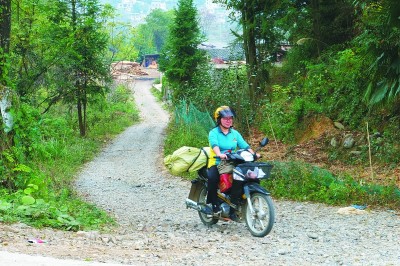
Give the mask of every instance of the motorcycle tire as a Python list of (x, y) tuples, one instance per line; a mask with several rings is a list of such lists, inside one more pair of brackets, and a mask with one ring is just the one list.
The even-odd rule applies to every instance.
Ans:
[(244, 219), (245, 219), (246, 225), (251, 234), (256, 237), (263, 237), (270, 233), (271, 230), (275, 221), (275, 214), (274, 205), (272, 200), (270, 196), (256, 192), (251, 195), (251, 201), (254, 211), (253, 215), (250, 208), (246, 202), (245, 206)]
[[(204, 225), (211, 226), (215, 224), (219, 221), (219, 219), (214, 217), (210, 217), (210, 216), (202, 212), (198, 211), (198, 212), (200, 219)], [(205, 187), (203, 187), (199, 195), (198, 201), (196, 201), (200, 204), (206, 204), (207, 194), (207, 188)]]

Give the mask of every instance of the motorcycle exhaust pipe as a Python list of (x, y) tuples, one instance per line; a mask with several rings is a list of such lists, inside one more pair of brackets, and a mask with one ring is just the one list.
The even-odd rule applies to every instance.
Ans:
[(200, 211), (202, 209), (201, 205), (200, 205), (196, 202), (192, 200), (188, 199), (186, 199), (185, 204), (186, 202), (186, 207), (189, 208), (196, 209), (194, 210)]

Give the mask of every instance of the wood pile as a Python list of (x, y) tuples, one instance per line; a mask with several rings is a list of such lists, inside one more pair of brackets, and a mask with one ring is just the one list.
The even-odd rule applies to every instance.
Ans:
[(142, 69), (139, 63), (135, 62), (127, 61), (120, 61), (111, 64), (111, 73), (114, 79), (122, 75), (142, 76), (148, 75), (148, 73), (142, 70)]

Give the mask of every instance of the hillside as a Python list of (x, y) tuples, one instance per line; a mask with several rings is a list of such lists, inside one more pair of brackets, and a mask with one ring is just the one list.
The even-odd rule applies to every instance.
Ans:
[[(376, 160), (372, 156), (372, 167), (371, 167), (367, 150), (364, 149), (362, 153), (358, 151), (361, 145), (361, 139), (365, 142), (366, 134), (362, 132), (354, 132), (337, 129), (330, 119), (323, 119), (319, 121), (314, 121), (307, 130), (303, 132), (298, 143), (293, 145), (285, 144), (280, 141), (276, 141), (270, 136), (270, 144), (263, 155), (267, 160), (290, 161), (296, 160), (306, 162), (329, 170), (335, 174), (347, 173), (356, 179), (368, 182), (373, 182), (379, 184), (386, 185), (395, 183), (400, 188), (400, 165), (385, 164)], [(358, 141), (353, 148), (347, 149), (343, 147), (343, 142), (344, 136), (353, 135)], [(262, 137), (262, 133), (254, 131), (251, 140), (253, 146), (256, 146), (258, 142)], [(337, 139), (340, 144), (336, 147), (332, 147), (332, 139)], [(336, 157), (332, 154), (340, 154)]]

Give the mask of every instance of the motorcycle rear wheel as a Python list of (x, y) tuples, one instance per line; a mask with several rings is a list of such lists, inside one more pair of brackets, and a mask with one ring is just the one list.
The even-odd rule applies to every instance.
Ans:
[[(219, 220), (218, 218), (210, 217), (206, 214), (202, 212), (198, 211), (198, 212), (200, 219), (204, 225), (211, 226), (217, 223)], [(199, 195), (198, 202), (200, 204), (206, 204), (207, 194), (207, 188), (205, 187), (203, 187)]]
[(251, 213), (251, 210), (248, 204), (246, 202), (245, 209), (244, 218), (248, 229), (253, 236), (258, 237), (263, 237), (270, 233), (271, 230), (275, 221), (275, 212), (273, 202), (270, 196), (256, 192), (256, 193), (251, 194), (251, 202), (255, 213)]

